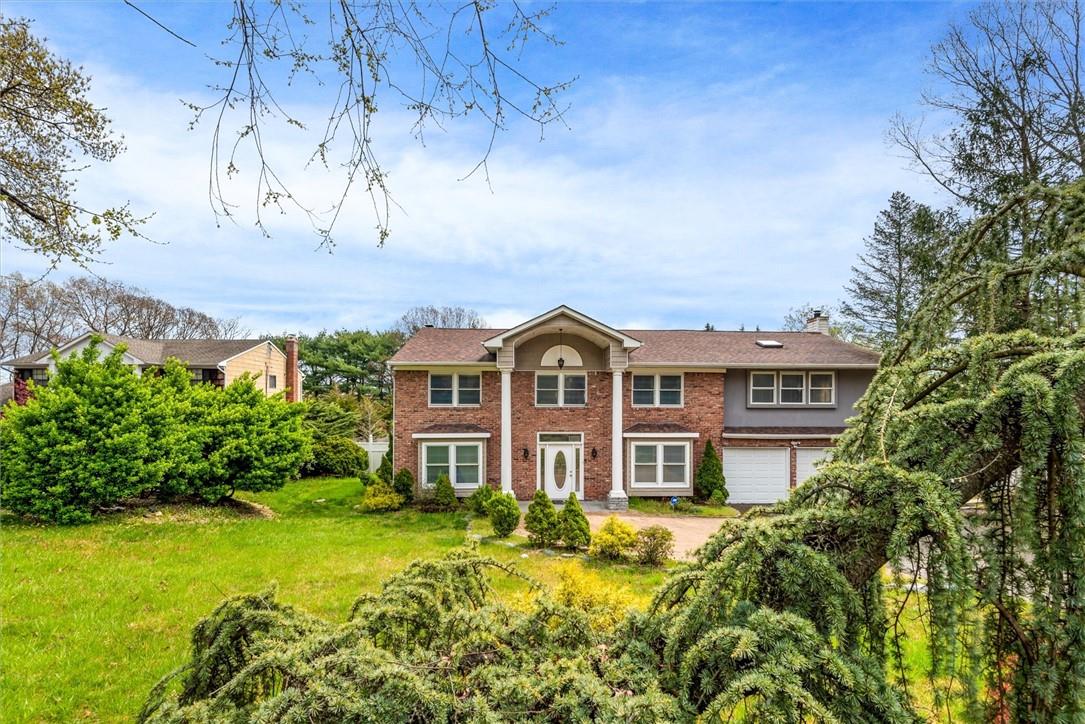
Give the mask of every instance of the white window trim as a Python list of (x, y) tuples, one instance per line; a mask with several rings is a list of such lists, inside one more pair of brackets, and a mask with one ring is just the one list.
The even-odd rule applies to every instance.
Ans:
[[(557, 446), (564, 445), (572, 445), (580, 450), (580, 462), (578, 478), (575, 491), (579, 498), (583, 500), (584, 480), (584, 472), (586, 465), (584, 449), (584, 433), (553, 431), (541, 431), (536, 434), (536, 461), (535, 465), (536, 481), (536, 490), (544, 490), (543, 472), (540, 463), (544, 447), (551, 445)], [(579, 435), (579, 441), (541, 441), (542, 435)]]
[(831, 376), (830, 398), (830, 402), (812, 402), (810, 382), (811, 373), (807, 373), (807, 379), (806, 388), (807, 392), (806, 397), (808, 406), (821, 407), (830, 407), (836, 405), (837, 379), (835, 370), (820, 370), (812, 372), (815, 374), (827, 374)]
[[(642, 373), (633, 371), (631, 375), (630, 390), (630, 402), (632, 407), (637, 408), (654, 408), (658, 407), (667, 408), (680, 408), (684, 407), (684, 373), (679, 372), (649, 373)], [(680, 400), (678, 404), (664, 404), (660, 402), (661, 392), (661, 376), (675, 377), (676, 375), (680, 380)], [(651, 404), (634, 402), (635, 381), (636, 377), (650, 377), (654, 378), (653, 385), (653, 401)]]
[[(478, 408), (482, 406), (482, 383), (483, 377), (481, 371), (475, 372), (429, 371), (427, 379), (427, 399), (428, 407), (435, 408), (448, 408), (453, 407)], [(451, 404), (432, 403), (432, 378), (434, 375), (441, 376), (452, 376), (452, 390), (453, 400)], [(479, 403), (461, 404), (459, 401), (459, 378), (461, 374), (468, 376), (479, 376)]]
[[(586, 372), (582, 371), (561, 372), (553, 371), (536, 371), (535, 376), (535, 383), (533, 393), (533, 402), (535, 407), (546, 408), (556, 408), (563, 407), (580, 408), (587, 407), (588, 403), (588, 376)], [(558, 404), (542, 404), (538, 403), (538, 378), (541, 376), (558, 376)], [(584, 394), (584, 403), (580, 404), (565, 404), (564, 400), (565, 386), (565, 376), (583, 376), (585, 381)]]
[[(785, 407), (790, 406), (805, 406), (809, 398), (808, 389), (808, 375), (806, 371), (794, 370), (782, 370), (777, 373), (777, 391), (778, 405)], [(783, 399), (783, 375), (797, 375), (802, 377), (802, 384), (799, 389), (802, 394), (802, 400), (798, 402), (785, 402)], [(793, 390), (797, 388), (785, 388)]]
[[(781, 370), (749, 369), (747, 375), (747, 406), (761, 408), (832, 408), (837, 406), (837, 377), (836, 370), (826, 369), (796, 370)], [(781, 387), (783, 374), (803, 374), (804, 382), (802, 403), (782, 401)], [(755, 374), (771, 374), (774, 378), (774, 384), (773, 388), (774, 402), (754, 402), (753, 397), (753, 379)], [(830, 402), (812, 402), (810, 379), (813, 374), (826, 374), (831, 376), (832, 382), (830, 390)], [(770, 389), (765, 387), (758, 387), (759, 390)]]
[[(628, 485), (630, 490), (684, 490), (692, 487), (692, 445), (690, 440), (662, 439), (638, 439), (630, 441), (628, 448)], [(685, 483), (663, 482), (663, 446), (685, 446)], [(649, 445), (656, 447), (656, 483), (635, 482), (635, 447)]]
[[(778, 406), (778, 392), (779, 376), (777, 372), (772, 370), (757, 370), (751, 371), (748, 375), (748, 395), (747, 400), (749, 406), (766, 407)], [(773, 375), (773, 384), (772, 388), (773, 394), (773, 400), (770, 402), (755, 402), (753, 399), (753, 389), (763, 390), (771, 388), (761, 387), (755, 388), (753, 384), (754, 376), (759, 375)]]
[[(479, 439), (477, 435), (473, 440), (465, 440), (461, 438), (451, 438), (433, 439), (428, 442), (424, 442), (419, 445), (419, 471), (420, 487), (431, 490), (435, 486), (427, 481), (428, 474), (427, 455), (428, 447), (447, 446), (449, 450), (449, 478), (455, 490), (473, 490), (478, 487), (486, 484), (486, 447), (485, 440)], [(455, 459), (456, 446), (465, 446), (474, 444), (478, 449), (478, 456), (479, 478), (477, 484), (457, 484), (455, 470), (456, 466)]]

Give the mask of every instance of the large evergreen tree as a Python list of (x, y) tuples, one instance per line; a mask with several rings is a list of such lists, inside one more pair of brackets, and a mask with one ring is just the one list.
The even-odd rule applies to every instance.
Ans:
[(888, 207), (879, 214), (872, 234), (865, 239), (865, 249), (852, 269), (852, 278), (846, 287), (848, 298), (841, 306), (841, 310), (861, 336), (882, 347), (893, 342), (914, 312), (922, 295), (937, 277), (942, 253), (959, 226), (953, 211), (937, 211), (915, 201), (903, 192), (897, 191), (890, 197)]

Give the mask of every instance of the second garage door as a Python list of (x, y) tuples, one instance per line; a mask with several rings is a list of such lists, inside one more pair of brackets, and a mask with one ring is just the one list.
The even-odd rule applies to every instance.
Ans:
[(829, 456), (830, 448), (800, 448), (796, 450), (796, 485), (800, 485), (809, 477), (817, 471), (815, 464)]
[(759, 504), (772, 503), (787, 498), (789, 493), (789, 450), (785, 448), (732, 448), (722, 450), (723, 471), (726, 479), (726, 486), (729, 493), (728, 502), (742, 504)]

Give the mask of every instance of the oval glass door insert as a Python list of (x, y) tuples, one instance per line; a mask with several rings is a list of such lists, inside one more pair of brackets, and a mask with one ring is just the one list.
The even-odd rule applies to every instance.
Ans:
[(560, 487), (564, 486), (566, 480), (567, 464), (566, 456), (564, 451), (558, 451), (555, 455), (553, 465), (554, 484)]

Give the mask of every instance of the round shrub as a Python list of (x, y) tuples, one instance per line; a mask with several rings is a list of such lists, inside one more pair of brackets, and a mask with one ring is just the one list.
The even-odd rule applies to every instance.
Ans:
[(517, 502), (511, 493), (493, 495), (486, 507), (496, 536), (503, 538), (508, 536), (519, 527), (520, 517), (520, 510)]
[(617, 560), (623, 559), (635, 548), (637, 541), (636, 529), (630, 524), (611, 514), (597, 532), (593, 535), (589, 549), (590, 555)]
[(337, 436), (320, 439), (314, 443), (312, 458), (302, 467), (302, 474), (308, 476), (363, 477), (368, 469), (368, 453), (350, 438)]
[(636, 532), (635, 558), (640, 564), (657, 566), (661, 565), (673, 555), (674, 543), (674, 533), (663, 525), (652, 525)]
[(591, 537), (589, 524), (575, 493), (569, 496), (558, 516), (560, 536), (565, 546), (572, 549), (586, 548), (590, 545)]
[(398, 510), (402, 505), (404, 501), (403, 497), (396, 493), (394, 489), (382, 480), (366, 487), (363, 493), (360, 507), (363, 512), (381, 512)]
[(560, 537), (560, 532), (557, 511), (550, 498), (544, 490), (537, 490), (526, 514), (524, 519), (525, 527), (532, 545), (539, 547), (551, 547)]
[(393, 487), (396, 493), (403, 497), (405, 502), (411, 502), (414, 498), (416, 481), (410, 470), (406, 468), (402, 468), (396, 474), (393, 480)]
[(488, 515), (487, 506), (489, 502), (496, 493), (489, 485), (482, 484), (467, 498), (465, 502), (469, 510), (478, 515), (483, 516)]

